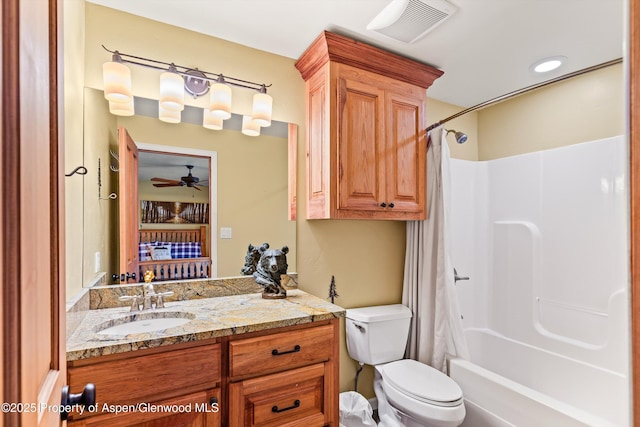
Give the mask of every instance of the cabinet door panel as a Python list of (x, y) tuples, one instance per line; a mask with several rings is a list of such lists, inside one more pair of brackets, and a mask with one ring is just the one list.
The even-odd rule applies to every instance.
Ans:
[[(96, 400), (102, 404), (125, 405), (154, 401), (193, 392), (217, 387), (221, 379), (221, 344), (208, 345), (110, 361), (69, 368), (68, 381), (71, 392), (76, 393), (82, 390), (85, 384), (92, 383), (96, 385)], [(82, 415), (72, 412), (71, 419), (77, 419), (88, 416), (86, 412)], [(172, 369), (173, 364), (178, 364), (181, 369)]]
[[(169, 400), (143, 405), (128, 412), (123, 412), (118, 414), (114, 412), (110, 413), (102, 411), (103, 415), (94, 416), (78, 421), (72, 421), (68, 422), (69, 427), (182, 427), (219, 427), (221, 416), (220, 409), (210, 404), (212, 399), (220, 400), (220, 389), (205, 392), (201, 392)], [(98, 408), (103, 408), (102, 404), (98, 404)], [(125, 409), (121, 406), (120, 410)]]
[(329, 100), (328, 87), (328, 71), (320, 71), (306, 83), (307, 89), (307, 155), (306, 159), (307, 181), (307, 218), (326, 218), (329, 214), (330, 174), (329, 151), (326, 147), (329, 131), (328, 104)]
[(323, 364), (317, 364), (306, 367), (230, 384), (230, 405), (229, 424), (235, 427), (248, 426), (275, 427), (290, 426), (318, 427), (327, 424), (325, 417), (325, 368)]
[(408, 212), (424, 212), (426, 195), (424, 186), (426, 169), (426, 133), (424, 129), (424, 100), (406, 95), (388, 93), (388, 121), (387, 132), (388, 147), (386, 154), (385, 163), (388, 177), (386, 191), (388, 201), (394, 204), (393, 211)]
[(338, 83), (339, 103), (338, 126), (338, 162), (339, 202), (338, 209), (379, 210), (379, 204), (382, 200), (382, 196), (384, 189), (384, 163), (379, 161), (380, 156), (384, 155), (384, 129), (383, 125), (384, 115), (384, 91), (376, 87), (357, 81), (344, 78), (340, 78)]

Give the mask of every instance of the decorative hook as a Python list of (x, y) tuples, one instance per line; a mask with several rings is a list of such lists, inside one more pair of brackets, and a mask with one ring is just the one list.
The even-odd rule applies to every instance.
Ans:
[(75, 174), (84, 175), (86, 175), (88, 172), (85, 166), (78, 166), (71, 172), (67, 174), (64, 175), (68, 177), (69, 177)]
[(117, 199), (117, 195), (116, 193), (112, 193), (107, 197), (105, 198), (99, 197), (100, 200), (113, 200)]
[(118, 166), (110, 165), (110, 170), (114, 172), (119, 172), (119, 155), (114, 152), (110, 149), (109, 152), (112, 157), (118, 162)]

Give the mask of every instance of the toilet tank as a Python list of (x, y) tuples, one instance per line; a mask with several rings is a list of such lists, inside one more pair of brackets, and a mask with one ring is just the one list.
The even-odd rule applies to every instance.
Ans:
[(403, 358), (407, 342), (412, 313), (410, 309), (400, 304), (366, 307), (346, 310), (346, 325), (347, 347), (350, 357), (364, 364), (373, 365), (399, 360)]

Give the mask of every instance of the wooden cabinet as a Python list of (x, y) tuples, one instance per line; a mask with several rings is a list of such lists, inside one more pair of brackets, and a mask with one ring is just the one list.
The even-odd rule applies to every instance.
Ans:
[(425, 110), (426, 90), (442, 72), (424, 64), (324, 31), (295, 64), (306, 82), (307, 134), (307, 219), (331, 218), (342, 219), (390, 219), (405, 220), (424, 219), (426, 215), (426, 126)]
[(222, 376), (221, 363), (222, 346), (218, 341), (185, 348), (181, 346), (150, 349), (93, 358), (70, 363), (68, 367), (68, 383), (72, 394), (81, 391), (86, 383), (93, 383), (96, 387), (96, 407), (81, 414), (76, 412), (71, 414), (69, 426), (149, 426), (153, 425), (219, 427), (221, 418), (221, 396), (220, 389)]
[(83, 413), (72, 412), (68, 423), (69, 427), (88, 426), (190, 426), (194, 427), (289, 426), (338, 426), (339, 364), (339, 320), (335, 319), (307, 324), (218, 338), (213, 340), (146, 349), (68, 362), (68, 382), (71, 394), (80, 392), (88, 382), (95, 384), (97, 406)]
[(324, 324), (292, 329), (279, 333), (232, 340), (229, 345), (229, 426), (240, 427), (271, 427), (298, 426), (303, 427), (338, 426), (338, 396), (339, 392), (338, 377), (339, 350), (337, 344), (339, 322), (337, 319)]

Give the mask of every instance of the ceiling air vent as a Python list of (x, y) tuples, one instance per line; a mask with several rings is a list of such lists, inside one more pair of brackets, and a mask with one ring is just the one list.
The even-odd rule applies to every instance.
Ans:
[(456, 6), (444, 0), (392, 0), (392, 2), (388, 5), (367, 25), (367, 29), (377, 32), (393, 39), (407, 43), (413, 43), (447, 19), (457, 10)]

